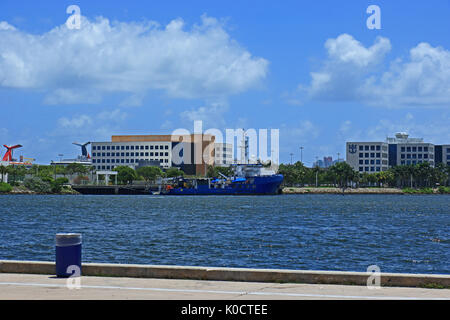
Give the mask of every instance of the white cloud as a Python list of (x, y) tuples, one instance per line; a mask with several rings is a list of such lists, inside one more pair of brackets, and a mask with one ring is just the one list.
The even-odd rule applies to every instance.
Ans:
[(450, 51), (440, 47), (433, 47), (427, 43), (421, 43), (411, 49), (407, 61), (398, 58), (389, 63), (389, 67), (385, 67), (385, 58), (391, 47), (389, 39), (378, 37), (373, 45), (367, 48), (348, 34), (343, 34), (334, 39), (326, 40), (325, 47), (328, 52), (328, 57), (320, 70), (311, 73), (311, 82), (308, 86), (300, 85), (300, 89), (309, 99), (331, 101), (355, 101), (373, 105), (392, 107), (418, 106), (433, 107), (448, 107), (450, 103)]
[(183, 121), (193, 125), (194, 121), (203, 121), (203, 129), (213, 128), (223, 128), (225, 125), (224, 114), (228, 109), (228, 104), (224, 102), (216, 102), (214, 103), (210, 103), (204, 106), (186, 111), (182, 112), (180, 116)]
[(318, 138), (321, 130), (317, 125), (313, 123), (309, 120), (303, 120), (296, 126), (292, 127), (288, 127), (284, 124), (280, 129), (280, 140), (289, 141), (308, 142), (309, 140)]
[(71, 129), (75, 129), (84, 128), (93, 124), (93, 121), (91, 117), (87, 115), (79, 115), (81, 116), (74, 117), (70, 119), (66, 117), (63, 117), (58, 120), (58, 125), (63, 128)]
[(0, 22), (0, 86), (31, 89), (38, 89), (47, 94), (45, 102), (49, 104), (90, 102), (97, 103), (102, 96), (110, 92), (122, 92), (130, 94), (130, 98), (124, 100), (123, 104), (139, 105), (145, 92), (153, 90), (160, 90), (171, 97), (182, 98), (223, 98), (256, 87), (266, 76), (269, 62), (262, 58), (254, 57), (228, 34), (221, 23), (214, 18), (203, 16), (201, 24), (186, 28), (182, 19), (173, 20), (163, 28), (154, 22), (136, 23), (113, 22), (101, 17), (93, 21), (82, 16), (81, 29), (68, 29), (65, 24), (39, 35), (27, 33), (16, 29), (6, 22)]

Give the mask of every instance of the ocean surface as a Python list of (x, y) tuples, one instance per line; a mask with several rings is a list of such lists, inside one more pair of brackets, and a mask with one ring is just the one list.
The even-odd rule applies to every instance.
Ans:
[(312, 270), (336, 270), (365, 272), (370, 265), (376, 265), (384, 272), (450, 274), (450, 195), (321, 195), (240, 196), (102, 196), (0, 195), (0, 259), (54, 261), (55, 257), (54, 237), (57, 232), (77, 232), (82, 234), (83, 262), (121, 263), (220, 267), (243, 267)]

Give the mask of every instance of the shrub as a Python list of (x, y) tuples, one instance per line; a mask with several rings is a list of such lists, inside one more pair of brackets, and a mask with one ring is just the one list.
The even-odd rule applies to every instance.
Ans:
[(438, 192), (442, 194), (449, 194), (450, 192), (450, 187), (441, 186), (438, 188)]
[(6, 193), (11, 191), (12, 190), (12, 186), (9, 184), (4, 182), (0, 182), (0, 193)]
[(24, 186), (29, 189), (36, 192), (45, 193), (50, 193), (52, 190), (51, 184), (49, 182), (45, 181), (38, 177), (32, 177), (30, 178), (26, 178), (23, 183)]

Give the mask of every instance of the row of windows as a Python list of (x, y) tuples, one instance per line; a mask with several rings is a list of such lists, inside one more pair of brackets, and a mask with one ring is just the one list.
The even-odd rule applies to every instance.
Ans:
[[(429, 154), (423, 154), (419, 153), (421, 154), (401, 154), (401, 159), (427, 159), (429, 158)], [(432, 155), (430, 155), (431, 160), (433, 158), (435, 157)]]
[(413, 160), (414, 161), (408, 160), (402, 160), (401, 163), (401, 165), (412, 165), (410, 164), (414, 165), (419, 164), (423, 162), (427, 162), (428, 161), (417, 160), (419, 161)]
[[(379, 158), (381, 157), (381, 153), (359, 153), (359, 157), (361, 158), (365, 157), (366, 158)], [(388, 155), (383, 153), (383, 158), (387, 158), (388, 156)]]
[(113, 166), (107, 165), (97, 165), (99, 166), (95, 166), (97, 170), (112, 170), (117, 166), (111, 165)]
[[(377, 164), (377, 165), (381, 164), (381, 160), (377, 159), (378, 160), (372, 160), (374, 159), (370, 160), (366, 159), (367, 160), (359, 160), (359, 163), (360, 165), (364, 164), (368, 165), (366, 164)], [(387, 160), (383, 161), (383, 164), (387, 165), (387, 161), (385, 161)]]
[[(100, 159), (94, 159), (93, 158), (92, 163), (139, 163), (140, 160), (149, 160), (147, 159)], [(152, 160), (158, 161), (161, 163), (168, 163), (168, 159), (149, 159)]]
[[(363, 146), (364, 145), (359, 145), (359, 151), (370, 151), (368, 150), (373, 151), (379, 151), (381, 150), (381, 146), (379, 145), (369, 145), (371, 146), (367, 145)], [(386, 148), (383, 148), (383, 150), (386, 150)]]
[(379, 172), (381, 171), (381, 167), (377, 166), (377, 167), (372, 166), (370, 167), (359, 167), (359, 171), (362, 172)]
[(120, 152), (114, 153), (115, 152), (109, 153), (111, 152), (103, 153), (95, 153), (95, 152), (91, 155), (94, 157), (111, 157), (109, 156), (115, 157), (113, 156), (120, 157), (125, 157), (144, 156), (148, 157), (149, 156), (169, 156), (169, 152), (139, 152), (130, 152), (124, 152), (118, 153)]
[(153, 149), (158, 150), (158, 149), (162, 150), (166, 150), (170, 149), (168, 145), (152, 145), (130, 146), (129, 145), (123, 146), (108, 146), (110, 145), (104, 146), (97, 146), (93, 145), (92, 148), (93, 152), (95, 150), (150, 150), (148, 149), (153, 150)]
[[(425, 147), (419, 146), (417, 147), (415, 146), (411, 147), (401, 147), (401, 152), (428, 152), (429, 150), (429, 148), (424, 146)], [(430, 148), (430, 151), (433, 151), (433, 148)]]

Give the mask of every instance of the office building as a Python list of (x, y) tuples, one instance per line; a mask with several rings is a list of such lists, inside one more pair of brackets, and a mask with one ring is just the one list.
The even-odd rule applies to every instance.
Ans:
[(410, 138), (409, 135), (403, 132), (399, 132), (392, 138), (388, 137), (385, 142), (346, 142), (346, 162), (352, 166), (354, 170), (361, 172), (366, 172), (370, 173), (388, 170), (391, 167), (402, 165), (414, 165), (427, 162), (433, 167), (440, 162), (450, 164), (450, 145), (435, 145), (425, 141), (421, 138)]
[(214, 165), (214, 136), (197, 134), (183, 136), (161, 135), (113, 135), (110, 142), (91, 142), (92, 165), (98, 170), (112, 170), (118, 166), (128, 166), (134, 168), (145, 165), (152, 164), (157, 164), (164, 169), (172, 167), (178, 167), (183, 170), (186, 174), (197, 175), (206, 175), (207, 165)]
[(233, 163), (233, 145), (228, 143), (216, 143), (214, 144), (215, 150), (215, 165), (218, 166), (227, 166)]
[(347, 149), (346, 162), (353, 167), (353, 169), (359, 172), (373, 173), (387, 170), (389, 161), (388, 154), (388, 144), (384, 142), (347, 142), (346, 151)]

